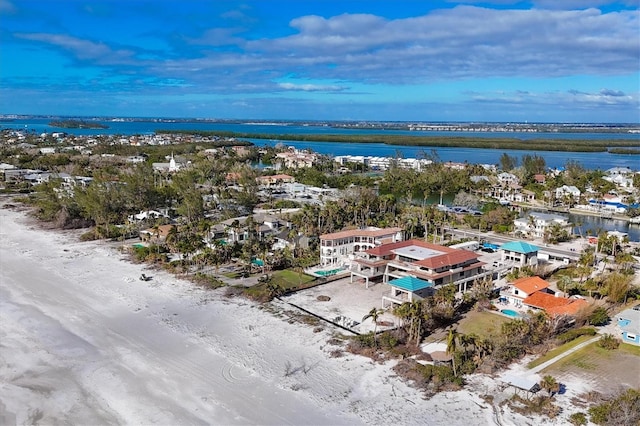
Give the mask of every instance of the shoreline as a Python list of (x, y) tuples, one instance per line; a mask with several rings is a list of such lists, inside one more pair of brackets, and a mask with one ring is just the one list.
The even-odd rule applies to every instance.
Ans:
[[(393, 360), (380, 365), (365, 357), (349, 354), (337, 358), (329, 355), (336, 347), (328, 343), (335, 331), (329, 327), (318, 332), (289, 318), (283, 305), (262, 306), (243, 299), (227, 299), (220, 290), (207, 291), (163, 271), (147, 269), (146, 265), (129, 263), (122, 255), (102, 242), (80, 242), (74, 239), (75, 231), (55, 231), (40, 229), (19, 211), (6, 209), (0, 205), (0, 272), (0, 339), (4, 345), (0, 357), (0, 418), (5, 423), (115, 423), (314, 424), (468, 424), (469, 419), (485, 419), (482, 423), (492, 423), (493, 409), (471, 390), (441, 393), (426, 401), (422, 393), (396, 377), (392, 370)], [(149, 282), (138, 281), (141, 272), (155, 277)], [(285, 375), (287, 365), (298, 371)]]
[[(103, 424), (107, 423), (311, 425), (382, 425), (417, 424), (465, 426), (469, 424), (506, 425), (532, 424), (565, 425), (571, 412), (583, 410), (580, 401), (584, 392), (594, 388), (587, 379), (576, 376), (562, 378), (567, 390), (553, 399), (563, 410), (556, 418), (520, 414), (504, 403), (515, 393), (500, 380), (510, 374), (531, 376), (526, 366), (533, 358), (526, 357), (494, 375), (476, 374), (465, 376), (467, 383), (461, 390), (440, 392), (429, 397), (393, 371), (396, 359), (380, 362), (346, 351), (338, 329), (327, 325), (310, 327), (283, 300), (261, 305), (243, 298), (226, 298), (223, 288), (209, 291), (163, 270), (130, 261), (117, 247), (104, 241), (79, 242), (80, 229), (65, 231), (46, 229), (19, 204), (8, 210), (6, 199), (0, 198), (0, 423), (4, 425), (31, 423)], [(148, 282), (138, 280), (141, 272), (154, 277)]]

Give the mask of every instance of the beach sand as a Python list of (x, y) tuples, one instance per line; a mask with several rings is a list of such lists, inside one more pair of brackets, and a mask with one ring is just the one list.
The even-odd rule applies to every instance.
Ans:
[[(227, 299), (223, 289), (208, 291), (168, 274), (128, 262), (117, 250), (102, 242), (78, 242), (78, 232), (46, 231), (30, 224), (23, 212), (0, 208), (0, 424), (175, 424), (410, 425), (469, 425), (500, 424), (541, 424), (507, 411), (497, 420), (492, 407), (479, 394), (496, 392), (497, 384), (489, 378), (475, 376), (469, 389), (439, 394), (429, 399), (393, 373), (394, 360), (377, 364), (365, 357), (348, 354), (340, 358), (329, 355), (337, 347), (327, 343), (338, 330), (325, 326), (322, 331), (287, 319), (285, 303), (269, 305), (269, 309), (241, 298)], [(139, 281), (140, 273), (154, 276), (150, 282)]]

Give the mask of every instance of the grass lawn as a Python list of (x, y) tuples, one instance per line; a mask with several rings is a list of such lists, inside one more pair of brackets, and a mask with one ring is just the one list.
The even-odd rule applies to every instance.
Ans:
[(638, 346), (626, 343), (622, 343), (619, 348), (620, 351), (626, 352), (633, 355), (640, 356), (640, 346)]
[(610, 363), (613, 357), (619, 353), (619, 350), (609, 350), (599, 347), (596, 342), (588, 345), (574, 353), (560, 360), (552, 366), (548, 367), (551, 369), (557, 367), (566, 369), (567, 368), (576, 367), (579, 369), (589, 371), (596, 371), (601, 364), (606, 363)]
[(281, 285), (286, 289), (300, 287), (304, 286), (316, 278), (305, 274), (301, 274), (295, 271), (289, 270), (280, 270), (278, 271), (274, 271), (272, 275), (272, 281)]
[(573, 340), (555, 348), (549, 351), (544, 355), (531, 362), (526, 366), (529, 368), (533, 368), (551, 359), (556, 356), (561, 354), (585, 341), (586, 341), (594, 337), (594, 336), (583, 335)]
[(226, 272), (222, 274), (224, 276), (231, 279), (235, 279), (240, 278), (242, 274), (239, 272)]
[(490, 312), (485, 312), (469, 311), (459, 323), (457, 328), (458, 332), (465, 334), (475, 334), (481, 337), (485, 338), (499, 333), (502, 325), (510, 319)]

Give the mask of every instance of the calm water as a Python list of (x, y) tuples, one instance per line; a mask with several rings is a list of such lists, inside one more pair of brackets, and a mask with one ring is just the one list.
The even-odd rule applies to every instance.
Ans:
[[(499, 137), (520, 139), (524, 142), (533, 139), (611, 139), (634, 139), (640, 141), (640, 134), (618, 133), (552, 133), (476, 132), (448, 132), (342, 129), (325, 126), (309, 126), (297, 124), (285, 125), (280, 123), (271, 125), (260, 124), (218, 123), (202, 123), (198, 122), (182, 123), (136, 122), (99, 122), (110, 127), (106, 129), (60, 129), (49, 126), (49, 119), (30, 119), (7, 122), (0, 122), (0, 128), (27, 129), (37, 133), (61, 131), (78, 135), (113, 134), (129, 135), (134, 134), (153, 134), (157, 129), (180, 130), (202, 130), (277, 134), (360, 134), (364, 133), (377, 134), (449, 136)], [(500, 156), (504, 153), (520, 158), (526, 154), (537, 154), (545, 159), (547, 166), (554, 168), (563, 166), (569, 159), (577, 161), (585, 168), (605, 170), (612, 167), (630, 167), (637, 170), (640, 160), (638, 156), (603, 153), (577, 153), (517, 150), (475, 149), (469, 148), (433, 148), (442, 161), (447, 161), (489, 164), (498, 164)], [(283, 144), (301, 149), (310, 149), (317, 153), (331, 155), (358, 155), (388, 157), (400, 155), (406, 158), (418, 158), (423, 151), (429, 154), (433, 151), (431, 147), (395, 146), (380, 144), (288, 141), (248, 139), (259, 146)]]
[[(296, 124), (286, 125), (280, 123), (271, 125), (260, 124), (218, 123), (201, 123), (197, 122), (183, 123), (133, 122), (99, 122), (110, 127), (106, 129), (60, 129), (49, 126), (50, 119), (28, 119), (0, 123), (0, 129), (26, 129), (37, 133), (63, 131), (70, 134), (83, 135), (107, 134), (112, 135), (151, 134), (159, 129), (178, 130), (204, 130), (252, 133), (287, 134), (391, 134), (446, 136), (500, 137), (521, 139), (524, 143), (532, 139), (611, 139), (634, 139), (640, 141), (640, 134), (618, 133), (531, 133), (497, 132), (449, 132), (341, 129), (324, 126), (309, 126)], [(577, 161), (586, 168), (605, 170), (612, 167), (628, 167), (638, 170), (640, 161), (638, 156), (603, 153), (579, 153), (459, 148), (435, 148), (434, 150), (442, 161), (447, 161), (489, 164), (498, 164), (500, 156), (504, 153), (520, 158), (526, 154), (536, 154), (544, 158), (548, 167), (562, 167), (569, 159)], [(400, 155), (406, 158), (419, 157), (422, 152), (431, 153), (433, 148), (427, 147), (393, 146), (381, 144), (288, 141), (249, 139), (258, 146), (268, 145), (273, 146), (280, 143), (300, 149), (310, 149), (317, 153), (331, 155), (356, 155), (390, 157)], [(623, 221), (580, 215), (569, 215), (570, 221), (575, 224), (581, 223), (581, 229), (584, 236), (589, 228), (593, 234), (597, 234), (599, 230), (628, 232), (631, 241), (640, 241), (640, 226)], [(445, 197), (443, 203), (451, 203), (449, 199)], [(579, 234), (579, 230), (575, 228), (574, 233)], [(440, 202), (434, 198), (431, 202)]]

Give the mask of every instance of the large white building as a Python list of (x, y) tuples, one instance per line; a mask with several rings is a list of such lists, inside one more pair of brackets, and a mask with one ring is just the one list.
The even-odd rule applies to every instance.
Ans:
[(388, 243), (395, 242), (403, 240), (403, 233), (402, 228), (397, 227), (387, 228), (367, 227), (366, 228), (347, 230), (323, 235), (320, 236), (320, 262), (322, 266), (344, 266), (350, 263), (350, 256), (357, 252), (362, 251)]
[(567, 216), (537, 212), (530, 212), (525, 217), (514, 219), (515, 232), (523, 234), (530, 238), (544, 238), (550, 227), (556, 224), (565, 230), (571, 227)]

